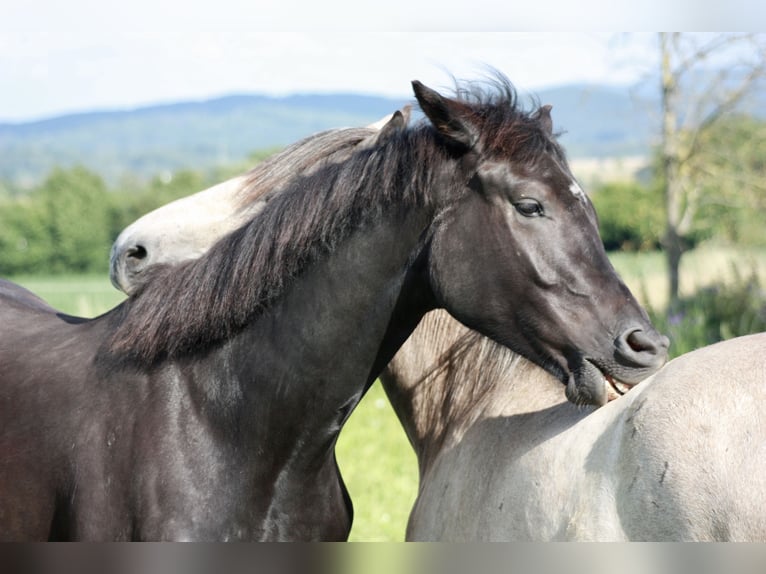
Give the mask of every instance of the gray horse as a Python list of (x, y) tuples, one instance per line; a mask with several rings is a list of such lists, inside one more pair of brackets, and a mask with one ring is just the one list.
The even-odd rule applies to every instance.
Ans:
[(490, 541), (522, 540), (673, 541), (708, 540), (766, 541), (766, 421), (766, 333), (729, 340), (681, 356), (622, 397), (600, 408), (576, 407), (564, 399), (559, 383), (542, 369), (463, 326), (440, 310), (426, 317), (380, 377), (417, 454), (420, 473), (419, 493), (408, 523), (408, 540)]

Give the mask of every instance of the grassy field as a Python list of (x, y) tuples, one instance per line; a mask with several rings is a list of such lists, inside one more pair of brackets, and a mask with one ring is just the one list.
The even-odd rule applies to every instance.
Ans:
[(12, 277), (11, 280), (25, 287), (43, 299), (55, 308), (69, 314), (85, 317), (94, 317), (112, 308), (124, 300), (125, 295), (114, 288), (106, 276), (58, 275), (45, 277), (33, 276), (22, 276)]
[[(728, 246), (703, 245), (683, 256), (681, 263), (681, 274), (680, 287), (681, 295), (690, 294), (701, 288), (717, 281), (730, 281), (737, 273), (748, 275), (752, 272), (757, 273), (761, 279), (766, 279), (766, 249), (747, 248)], [(651, 253), (610, 253), (610, 259), (620, 275), (642, 304), (661, 309), (666, 305), (668, 300), (665, 260), (661, 251)]]
[[(376, 383), (353, 413), (340, 436), (337, 450), (338, 460), (355, 506), (355, 518), (350, 540), (358, 541), (397, 541), (403, 539), (408, 514), (417, 492), (417, 461), (380, 385)], [(62, 311), (83, 316), (96, 316), (121, 301), (123, 296), (113, 289), (106, 278), (73, 276), (49, 278), (27, 277), (13, 278)], [(745, 274), (753, 270), (766, 278), (766, 250), (746, 250), (716, 247), (703, 247), (686, 255), (682, 265), (682, 291), (688, 292), (722, 278), (730, 277), (735, 267)], [(664, 261), (661, 254), (632, 254), (620, 253), (612, 256), (613, 263), (630, 287), (642, 302), (660, 308), (666, 301)]]

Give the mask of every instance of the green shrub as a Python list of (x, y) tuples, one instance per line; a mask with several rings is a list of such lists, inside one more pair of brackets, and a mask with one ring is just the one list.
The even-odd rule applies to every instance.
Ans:
[(69, 169), (54, 169), (42, 184), (25, 196), (6, 200), (0, 204), (0, 275), (23, 273), (103, 272), (107, 269), (110, 241), (107, 223), (107, 216), (109, 196), (103, 180), (97, 175), (80, 166)]
[(593, 194), (592, 199), (599, 217), (601, 237), (606, 249), (610, 251), (620, 250), (627, 251), (645, 251), (658, 249), (664, 226), (664, 217), (662, 191), (655, 186), (650, 187), (634, 182), (628, 183), (609, 183), (598, 188)]
[(766, 330), (766, 293), (755, 271), (745, 277), (735, 268), (735, 280), (729, 283), (719, 282), (703, 288), (691, 295), (681, 299), (676, 307), (659, 312), (649, 309), (650, 316), (658, 330), (668, 335), (671, 340), (670, 352), (673, 357), (719, 341)]

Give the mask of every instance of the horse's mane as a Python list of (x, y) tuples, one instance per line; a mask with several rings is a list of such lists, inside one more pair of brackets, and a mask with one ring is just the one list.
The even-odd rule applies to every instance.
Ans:
[[(425, 315), (412, 337), (387, 367), (387, 376), (380, 376), (386, 385), (390, 381), (398, 388), (402, 381), (411, 380), (400, 391), (407, 392), (413, 413), (411, 419), (418, 420), (416, 432), (429, 434), (418, 438), (418, 442), (434, 451), (419, 453), (424, 458), (456, 441), (481, 418), (507, 412), (508, 408), (547, 406), (564, 398), (563, 388), (559, 381), (535, 363), (458, 322), (441, 309)], [(531, 387), (534, 391), (524, 392)]]
[(544, 125), (539, 111), (543, 110), (537, 97), (530, 96), (531, 106), (527, 109), (522, 108), (518, 93), (508, 79), (497, 71), (484, 82), (460, 83), (456, 81), (456, 96), (459, 100), (467, 103), (476, 125), (481, 126), (480, 141), (484, 152), (492, 156), (512, 160), (516, 165), (523, 164), (532, 165), (545, 154), (551, 154), (560, 159), (565, 159), (564, 149), (557, 142), (558, 134), (551, 134)]
[[(158, 266), (138, 292), (112, 314), (116, 324), (108, 349), (150, 365), (165, 357), (175, 357), (207, 348), (232, 336), (270, 305), (291, 281), (320, 256), (331, 251), (354, 231), (393, 207), (404, 212), (414, 207), (434, 208), (433, 185), (437, 170), (426, 167), (457, 162), (430, 123), (422, 122), (388, 134), (382, 141), (352, 149), (339, 161), (324, 162), (307, 173), (294, 177), (276, 193), (270, 194), (264, 209), (243, 226), (221, 239), (201, 258), (171, 266)], [(505, 80), (497, 82), (494, 90), (458, 88), (456, 98), (481, 128), (480, 145), (483, 154), (513, 154), (514, 161), (526, 161), (556, 145), (546, 134), (535, 114), (519, 108), (514, 88)], [(439, 190), (455, 197), (465, 192), (465, 182), (454, 177), (453, 190)]]
[(258, 164), (247, 173), (245, 182), (238, 194), (238, 199), (241, 208), (246, 208), (261, 199), (267, 194), (277, 192), (299, 174), (305, 175), (311, 169), (317, 169), (325, 162), (339, 162), (348, 158), (355, 148), (362, 142), (373, 137), (377, 133), (376, 129), (369, 127), (357, 127), (326, 130), (309, 136), (289, 145)]

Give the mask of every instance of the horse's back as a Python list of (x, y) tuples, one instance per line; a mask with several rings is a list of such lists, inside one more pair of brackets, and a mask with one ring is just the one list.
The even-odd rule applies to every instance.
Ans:
[(650, 380), (625, 412), (619, 473), (620, 479), (616, 499), (622, 526), (631, 540), (766, 540), (766, 414), (766, 332), (729, 340), (694, 351), (675, 359)]
[(41, 298), (22, 286), (4, 279), (0, 278), (0, 314), (4, 309), (8, 310), (12, 308), (17, 309), (22, 309), (53, 313), (57, 312), (51, 307)]
[(80, 353), (72, 330), (80, 320), (62, 315), (33, 293), (14, 283), (0, 279), (0, 540), (38, 540), (56, 536), (53, 512), (59, 495), (57, 486), (68, 471), (65, 454), (73, 445), (65, 442), (64, 436), (72, 436), (73, 421), (87, 411), (73, 399), (81, 393), (86, 377), (68, 366), (68, 358)]
[(624, 397), (593, 412), (576, 414), (568, 403), (528, 415), (527, 421), (505, 416), (478, 422), (455, 447), (443, 451), (424, 477), (408, 529), (408, 539), (461, 541), (518, 540), (640, 540), (663, 541), (700, 540), (741, 540), (766, 541), (766, 415), (761, 414), (766, 406), (766, 334), (758, 334), (712, 345), (677, 358)]

